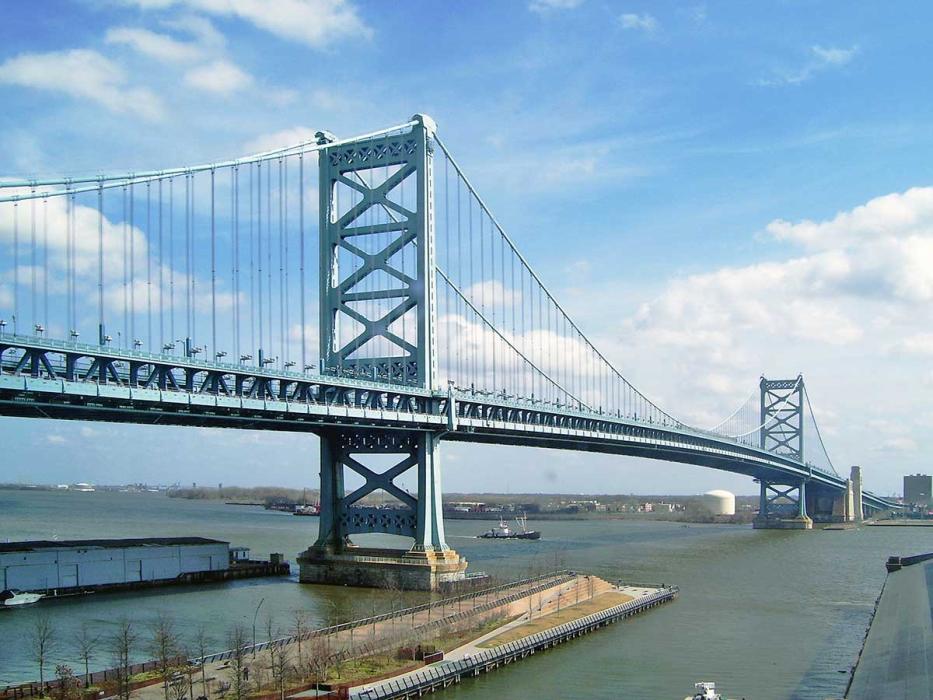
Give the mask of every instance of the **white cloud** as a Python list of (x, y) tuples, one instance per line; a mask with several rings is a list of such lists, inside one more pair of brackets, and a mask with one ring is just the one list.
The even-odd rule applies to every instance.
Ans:
[(543, 12), (551, 10), (560, 10), (573, 9), (582, 4), (583, 0), (532, 0), (529, 4), (529, 9), (536, 12)]
[[(933, 189), (919, 188), (880, 197), (821, 221), (774, 221), (765, 228), (771, 237), (797, 249), (787, 259), (732, 267), (671, 279), (657, 298), (641, 306), (613, 335), (597, 341), (619, 364), (637, 369), (633, 377), (652, 398), (679, 397), (671, 409), (687, 422), (712, 423), (704, 418), (725, 415), (751, 391), (760, 372), (774, 378), (805, 373), (820, 415), (852, 416), (854, 406), (870, 407), (859, 421), (837, 420), (838, 438), (828, 446), (834, 457), (874, 449), (859, 439), (873, 411), (895, 423), (908, 423), (922, 397), (906, 386), (893, 403), (888, 388), (932, 376), (924, 364), (933, 353), (933, 309)], [(888, 432), (892, 448), (904, 455), (912, 445), (908, 436)], [(900, 353), (894, 362), (891, 351)]]
[(179, 41), (168, 35), (156, 33), (146, 29), (127, 27), (113, 27), (107, 31), (106, 42), (113, 44), (126, 45), (138, 52), (163, 62), (183, 63), (196, 61), (202, 57), (202, 49), (193, 43)]
[(619, 20), (623, 28), (642, 31), (649, 33), (654, 32), (658, 27), (658, 21), (651, 15), (647, 13), (643, 14), (627, 13), (621, 15)]
[(66, 444), (67, 442), (66, 438), (60, 435), (56, 434), (51, 434), (46, 436), (46, 443), (54, 445), (59, 445)]
[(6, 61), (0, 66), (0, 82), (20, 86), (63, 93), (74, 97), (93, 101), (116, 113), (130, 113), (149, 120), (159, 119), (163, 113), (161, 101), (156, 95), (146, 89), (127, 86), (125, 73), (119, 66), (96, 51), (84, 49), (76, 49), (57, 52), (21, 54)]
[(194, 68), (186, 73), (184, 78), (186, 83), (191, 86), (199, 89), (222, 95), (229, 95), (245, 88), (252, 84), (253, 80), (251, 76), (232, 63), (224, 60), (218, 60), (211, 63)]
[(816, 45), (811, 48), (814, 55), (823, 63), (829, 65), (841, 66), (849, 63), (858, 51), (858, 47), (854, 46), (848, 49), (832, 48), (826, 48)]
[(141, 8), (158, 10), (178, 6), (184, 7), (192, 11), (222, 17), (235, 17), (282, 38), (300, 42), (316, 48), (323, 48), (343, 38), (370, 39), (373, 30), (364, 23), (355, 7), (345, 0), (277, 0), (273, 3), (259, 0), (124, 0)]
[(893, 452), (898, 453), (911, 452), (915, 452), (918, 446), (915, 440), (906, 436), (900, 436), (884, 440), (876, 449), (881, 452), (888, 453)]
[(933, 356), (933, 333), (926, 332), (912, 335), (905, 338), (895, 345), (895, 349), (910, 354), (925, 356)]
[(858, 52), (859, 47), (855, 45), (847, 49), (834, 47), (824, 47), (816, 45), (810, 47), (809, 60), (801, 66), (792, 70), (782, 69), (774, 71), (772, 77), (759, 80), (759, 84), (765, 86), (777, 86), (799, 84), (805, 82), (813, 77), (818, 73), (833, 68), (840, 68), (851, 62)]

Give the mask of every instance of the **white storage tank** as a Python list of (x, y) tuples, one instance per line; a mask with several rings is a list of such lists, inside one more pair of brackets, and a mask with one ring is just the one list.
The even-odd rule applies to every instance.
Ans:
[(701, 499), (705, 507), (714, 515), (735, 515), (735, 495), (731, 492), (719, 489), (706, 492)]

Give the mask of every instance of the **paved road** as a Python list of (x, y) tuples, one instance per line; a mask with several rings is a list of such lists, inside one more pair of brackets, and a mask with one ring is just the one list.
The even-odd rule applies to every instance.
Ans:
[(933, 699), (933, 574), (933, 560), (909, 566), (889, 574), (848, 694), (848, 700), (922, 700)]

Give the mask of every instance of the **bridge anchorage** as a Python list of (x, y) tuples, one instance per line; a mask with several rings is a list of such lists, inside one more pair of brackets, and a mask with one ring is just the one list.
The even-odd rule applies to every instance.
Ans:
[[(320, 437), (321, 514), (317, 540), (299, 555), (301, 581), (432, 589), (466, 578), (467, 563), (446, 542), (441, 505), (441, 443), (450, 441), (585, 451), (677, 462), (743, 474), (759, 481), (762, 501), (756, 527), (809, 528), (815, 522), (848, 521), (893, 504), (861, 488), (860, 469), (846, 479), (837, 474), (823, 444), (802, 376), (788, 380), (764, 380), (740, 409), (714, 428), (697, 428), (673, 417), (632, 385), (590, 341), (524, 258), (449, 153), (430, 118), (419, 114), (403, 124), (342, 141), (323, 131), (314, 140), (225, 162), (136, 173), (22, 180), (0, 179), (0, 415), (314, 433)], [(376, 549), (360, 545), (370, 532), (410, 537), (410, 547)], [(318, 225), (305, 213), (317, 184)], [(375, 492), (385, 493), (394, 505), (375, 506)], [(316, 234), (318, 265), (307, 261)], [(418, 485), (413, 494), (400, 485), (413, 476)], [(305, 313), (317, 303), (317, 328)]]

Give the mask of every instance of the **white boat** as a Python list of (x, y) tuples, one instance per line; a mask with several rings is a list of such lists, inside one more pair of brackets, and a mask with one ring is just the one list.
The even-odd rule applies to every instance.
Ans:
[(4, 607), (13, 607), (29, 605), (33, 604), (45, 597), (44, 594), (23, 592), (16, 589), (10, 589), (0, 592), (0, 604)]
[(72, 490), (79, 492), (94, 492), (97, 490), (90, 484), (86, 483), (82, 482), (83, 483), (78, 483), (73, 486)]
[(715, 682), (699, 682), (695, 684), (695, 693), (691, 696), (684, 697), (684, 700), (722, 700), (722, 696), (716, 692), (715, 686)]

